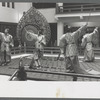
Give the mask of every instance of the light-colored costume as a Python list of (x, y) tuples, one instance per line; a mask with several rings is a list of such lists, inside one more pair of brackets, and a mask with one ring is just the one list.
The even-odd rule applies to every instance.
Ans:
[(86, 25), (81, 27), (76, 31), (71, 33), (71, 32), (65, 34), (60, 38), (60, 42), (59, 46), (60, 46), (61, 53), (65, 53), (64, 54), (66, 61), (66, 68), (68, 68), (69, 66), (70, 70), (74, 70), (76, 73), (78, 71), (79, 73), (80, 69), (78, 68), (77, 70), (78, 65), (79, 66), (78, 55), (78, 51), (77, 47), (76, 42), (84, 33), (85, 28), (86, 30)]
[(40, 66), (40, 61), (39, 60), (43, 55), (43, 51), (44, 47), (46, 44), (46, 40), (44, 35), (40, 34), (41, 35), (37, 35), (37, 41), (35, 43), (35, 53), (33, 54), (33, 58), (30, 65), (32, 68), (33, 62), (35, 62), (35, 66)]
[(6, 50), (6, 59), (5, 57), (6, 61), (8, 59), (8, 61), (12, 60), (10, 58), (7, 58), (11, 56), (11, 47), (13, 47), (13, 37), (9, 34), (5, 34), (3, 33), (1, 34), (2, 38), (1, 48), (1, 52), (3, 55), (4, 58), (4, 53)]
[(91, 61), (89, 62), (94, 61), (94, 56), (93, 45), (96, 40), (97, 40), (96, 38), (94, 42), (94, 39), (98, 32), (97, 28), (96, 27), (92, 33), (89, 33), (83, 36), (82, 43), (83, 44), (81, 44), (84, 49), (85, 47), (84, 54), (84, 61)]
[(0, 64), (1, 66), (2, 62), (4, 62), (3, 52), (1, 52), (1, 47), (2, 49), (1, 45), (3, 41), (3, 37), (4, 33), (0, 32)]

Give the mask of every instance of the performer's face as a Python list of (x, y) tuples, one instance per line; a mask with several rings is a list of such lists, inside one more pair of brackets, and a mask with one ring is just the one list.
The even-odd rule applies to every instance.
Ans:
[(86, 32), (86, 33), (90, 33), (90, 31), (87, 27)]
[(39, 30), (38, 33), (38, 35), (41, 35), (41, 30)]
[(67, 32), (72, 32), (71, 29), (71, 27), (67, 29)]
[(8, 29), (5, 29), (5, 33), (8, 33)]
[(38, 35), (40, 35), (40, 31), (38, 31)]

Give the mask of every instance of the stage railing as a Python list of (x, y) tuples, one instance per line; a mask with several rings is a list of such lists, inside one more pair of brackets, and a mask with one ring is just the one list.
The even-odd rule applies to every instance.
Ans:
[[(21, 48), (17, 47), (12, 48), (11, 53), (15, 55), (16, 54), (29, 53), (34, 53), (35, 48), (33, 47), (29, 47), (31, 46), (26, 47), (22, 46)], [(45, 47), (43, 51), (44, 53), (49, 54), (59, 54), (60, 52), (60, 48), (58, 47)], [(94, 48), (94, 52), (97, 56), (98, 55), (100, 54), (100, 48)], [(79, 55), (83, 55), (84, 53), (82, 48), (80, 47), (78, 47)]]
[(69, 5), (71, 4), (67, 5), (61, 5), (63, 6), (56, 5), (56, 14), (70, 13), (79, 12), (84, 12), (91, 11), (95, 12), (96, 11), (100, 11), (100, 4), (77, 4)]

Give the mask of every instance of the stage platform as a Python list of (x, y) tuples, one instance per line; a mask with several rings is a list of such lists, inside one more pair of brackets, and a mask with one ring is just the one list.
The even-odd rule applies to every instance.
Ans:
[[(42, 60), (41, 59), (41, 63), (43, 67), (40, 69), (36, 70), (36, 71), (35, 73), (34, 69), (29, 69), (28, 66), (29, 62), (30, 64), (31, 58), (31, 54), (23, 54), (19, 55), (16, 55), (12, 56), (12, 61), (9, 65), (5, 66), (0, 66), (0, 74), (3, 75), (10, 75), (10, 76), (18, 69), (19, 65), (19, 58), (21, 57), (28, 56), (30, 57), (25, 58), (23, 61), (26, 67), (25, 69), (28, 71), (27, 74), (28, 79), (30, 79), (38, 81), (73, 81), (73, 77), (68, 75), (56, 74), (52, 74), (55, 73), (66, 73), (65, 68), (65, 64), (64, 59), (58, 60), (58, 61), (56, 60), (58, 55), (52, 55), (44, 54), (44, 56)], [(87, 62), (83, 62), (82, 59), (84, 57), (80, 56), (79, 57), (80, 67), (85, 70), (88, 70), (92, 68), (93, 69), (99, 72), (100, 72), (100, 57), (96, 57), (95, 61), (91, 63)], [(79, 77), (78, 76), (77, 81), (100, 81), (100, 78), (96, 79), (98, 78), (89, 78)], [(54, 72), (52, 73), (43, 73), (47, 71), (48, 72)]]

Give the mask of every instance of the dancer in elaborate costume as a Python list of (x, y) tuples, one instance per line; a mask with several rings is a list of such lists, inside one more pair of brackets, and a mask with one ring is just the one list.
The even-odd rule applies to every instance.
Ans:
[(76, 46), (76, 42), (83, 34), (84, 36), (84, 31), (86, 28), (87, 24), (81, 27), (76, 31), (75, 32), (71, 32), (71, 28), (68, 30), (70, 31), (65, 34), (60, 38), (60, 42), (59, 47), (60, 45), (61, 54), (63, 54), (66, 60), (66, 71), (69, 72), (77, 72), (77, 70), (80, 70), (78, 66), (79, 66), (78, 53), (77, 44)]
[(1, 48), (2, 60), (2, 65), (3, 63), (6, 64), (11, 62), (11, 49), (14, 45), (13, 44), (13, 39), (12, 35), (9, 34), (9, 29), (7, 28), (6, 27), (5, 31), (6, 32), (1, 34), (2, 38)]
[(40, 60), (39, 60), (43, 55), (43, 51), (44, 47), (46, 44), (46, 40), (44, 35), (43, 34), (43, 30), (39, 30), (37, 37), (37, 39), (35, 43), (35, 53), (33, 55), (32, 62), (31, 60), (30, 68), (32, 68), (33, 64), (34, 62), (36, 67), (37, 68), (41, 68)]
[(98, 27), (96, 27), (92, 33), (88, 33), (84, 35), (82, 40), (82, 44), (81, 44), (84, 49), (84, 61), (91, 62), (95, 61), (94, 60), (94, 57), (93, 44), (96, 44), (94, 43), (98, 40), (94, 37), (96, 37), (98, 32)]
[(1, 47), (2, 49), (1, 45), (3, 41), (3, 39), (4, 33), (0, 32), (0, 64), (1, 66), (4, 62), (4, 52), (1, 51)]

